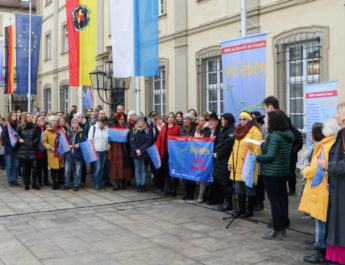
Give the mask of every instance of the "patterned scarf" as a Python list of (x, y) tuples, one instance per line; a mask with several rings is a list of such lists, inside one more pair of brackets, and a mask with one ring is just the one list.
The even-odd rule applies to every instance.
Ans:
[(243, 139), (247, 134), (252, 127), (253, 127), (254, 123), (255, 122), (251, 122), (249, 123), (245, 126), (244, 127), (239, 124), (236, 128), (235, 131), (235, 139), (239, 141)]
[(64, 155), (60, 155), (58, 151), (59, 143), (59, 137), (62, 129), (60, 125), (58, 125), (54, 128), (50, 128), (49, 130), (57, 135), (56, 136), (54, 147), (54, 157), (58, 157), (59, 158), (59, 162), (60, 164), (64, 164)]

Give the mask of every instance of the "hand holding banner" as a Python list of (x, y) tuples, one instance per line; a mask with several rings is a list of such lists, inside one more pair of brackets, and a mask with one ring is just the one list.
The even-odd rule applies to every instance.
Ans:
[(109, 141), (114, 142), (126, 143), (127, 142), (128, 134), (128, 129), (118, 128), (112, 127), (108, 127), (108, 137)]
[(243, 181), (248, 187), (252, 188), (254, 184), (254, 179), (256, 164), (256, 154), (254, 154), (250, 153), (249, 148), (249, 146), (248, 145), (245, 152), (244, 161), (242, 167), (242, 175), (241, 177)]
[(41, 134), (39, 143), (39, 147), (38, 145), (40, 151), (42, 152), (46, 151), (46, 148), (44, 147), (42, 141), (43, 143), (43, 139), (44, 131), (42, 131)]
[(17, 134), (10, 125), (9, 123), (7, 126), (9, 137), (11, 144), (12, 147), (14, 147), (18, 141), (18, 138), (16, 136)]
[(161, 166), (161, 161), (158, 150), (156, 146), (157, 145), (152, 145), (152, 146), (146, 149), (146, 150), (155, 167), (155, 169), (159, 169)]
[(213, 182), (212, 174), (213, 170), (213, 161), (214, 139), (210, 138), (182, 137), (170, 136), (169, 135), (168, 139), (169, 167), (170, 175), (174, 177), (201, 182)]
[(98, 156), (94, 145), (93, 140), (88, 140), (81, 143), (80, 144), (81, 151), (83, 155), (86, 164), (91, 163), (98, 160)]
[(70, 151), (71, 151), (71, 149), (67, 138), (63, 130), (62, 132), (61, 130), (59, 138), (58, 142), (59, 140), (58, 152), (61, 156), (62, 155)]
[[(311, 187), (314, 187), (319, 185), (322, 181), (326, 173), (326, 170), (318, 166), (316, 170), (315, 175), (311, 184)], [(324, 149), (322, 148), (321, 152), (317, 159), (318, 160), (324, 160)]]

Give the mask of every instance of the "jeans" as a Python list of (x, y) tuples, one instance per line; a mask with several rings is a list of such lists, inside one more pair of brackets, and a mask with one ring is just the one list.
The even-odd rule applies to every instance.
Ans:
[[(47, 158), (38, 158), (37, 161), (37, 172), (38, 184), (42, 185), (44, 182), (44, 185), (47, 185), (48, 183), (48, 169)], [(43, 173), (43, 179), (42, 176), (42, 171)]]
[(135, 169), (135, 175), (137, 186), (141, 185), (145, 185), (146, 177), (146, 175), (147, 165), (146, 165), (144, 160), (142, 159), (134, 159)]
[(98, 158), (98, 160), (94, 162), (93, 161), (94, 169), (94, 183), (95, 187), (96, 185), (98, 186), (102, 185), (103, 175), (103, 171), (105, 163), (106, 157), (106, 151), (101, 151), (103, 152), (97, 152)]
[(83, 162), (75, 159), (74, 155), (70, 152), (66, 155), (65, 160), (65, 184), (63, 184), (67, 187), (70, 187), (70, 183), (72, 172), (72, 168), (75, 167), (75, 171), (73, 183), (74, 187), (78, 187), (79, 186), (81, 181), (82, 165)]
[(14, 182), (16, 182), (17, 171), (19, 167), (19, 162), (15, 153), (13, 153), (5, 155), (6, 165), (7, 179), (9, 183)]
[(288, 209), (288, 196), (286, 184), (286, 177), (272, 176), (263, 176), (264, 183), (271, 206), (273, 225), (274, 231), (279, 231), (289, 226)]
[(315, 226), (316, 237), (316, 241), (317, 247), (321, 249), (325, 249), (327, 248), (327, 244), (325, 240), (326, 227), (326, 223), (321, 221), (317, 219), (315, 219), (315, 223), (316, 227)]

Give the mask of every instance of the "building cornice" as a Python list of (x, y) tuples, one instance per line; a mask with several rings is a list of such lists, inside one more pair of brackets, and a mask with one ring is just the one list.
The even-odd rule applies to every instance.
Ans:
[(50, 71), (42, 73), (39, 74), (38, 77), (39, 78), (45, 77), (53, 74), (59, 73), (64, 71), (68, 71), (69, 70), (69, 66), (63, 66), (65, 67), (56, 68)]
[[(162, 43), (170, 41), (180, 37), (187, 36), (191, 35), (210, 30), (211, 29), (229, 25), (230, 24), (236, 23), (240, 22), (240, 13), (229, 17), (225, 17), (202, 24), (198, 26), (175, 32), (171, 34), (163, 36), (159, 38), (159, 43)], [(247, 18), (249, 19), (256, 16), (265, 14), (283, 9), (290, 8), (296, 6), (306, 4), (317, 0), (285, 0), (263, 6), (247, 11)]]

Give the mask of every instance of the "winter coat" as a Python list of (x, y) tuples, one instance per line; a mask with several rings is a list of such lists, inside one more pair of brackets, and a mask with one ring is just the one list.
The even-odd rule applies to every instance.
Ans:
[(284, 131), (275, 131), (269, 134), (265, 142), (262, 146), (262, 155), (257, 155), (257, 161), (261, 162), (262, 174), (268, 176), (285, 177), (289, 175), (289, 161), (291, 153), (292, 145), (293, 140), (294, 142), (294, 134), (289, 130)]
[[(148, 153), (147, 155), (146, 149), (151, 146), (153, 142), (152, 131), (151, 129), (147, 128), (141, 131), (137, 130), (135, 127), (131, 130), (130, 134), (130, 138), (131, 156), (134, 159), (143, 159), (148, 160), (149, 158)], [(142, 152), (141, 156), (138, 156), (136, 152), (138, 149)]]
[(45, 129), (46, 131), (46, 126), (42, 127), (37, 126), (38, 131), (39, 135), (39, 140), (37, 144), (36, 145), (37, 157), (38, 159), (42, 159), (46, 158), (47, 154), (47, 152), (45, 151), (42, 152), (39, 148), (39, 143), (41, 139), (41, 136), (42, 130), (44, 134)]
[[(242, 181), (242, 169), (245, 153), (248, 145), (249, 149), (249, 152), (253, 154), (261, 154), (261, 149), (259, 145), (244, 142), (245, 139), (250, 139), (255, 140), (261, 142), (262, 140), (262, 135), (260, 130), (256, 126), (252, 126), (252, 127), (248, 132), (244, 138), (240, 140), (235, 139), (233, 150), (230, 157), (228, 161), (228, 165), (232, 165), (232, 170), (230, 175), (230, 179), (237, 181)], [(254, 184), (257, 185), (258, 173), (258, 163), (256, 166), (254, 177)], [(234, 171), (236, 172), (234, 179)]]
[[(4, 155), (5, 153), (5, 151), (4, 146), (0, 144), (0, 155)], [(0, 125), (0, 138), (2, 133), (2, 128)]]
[(162, 128), (159, 134), (157, 139), (156, 146), (157, 148), (161, 159), (163, 159), (165, 150), (166, 151), (168, 151), (168, 141), (167, 136), (178, 136), (181, 128), (178, 124), (174, 124), (173, 127), (169, 128), (167, 133), (167, 124), (165, 124)]
[(192, 137), (194, 137), (196, 128), (193, 124), (192, 127), (189, 133), (186, 131), (184, 127), (181, 128), (179, 132), (179, 136)]
[[(74, 144), (73, 141), (74, 135), (73, 130), (74, 129), (70, 128), (66, 131), (66, 136), (70, 145), (74, 145), (79, 144), (85, 141), (86, 140), (86, 136), (82, 128), (80, 126), (75, 136)], [(65, 154), (65, 159), (67, 154), (72, 152), (74, 156), (74, 159), (78, 161), (84, 161), (83, 158), (82, 152), (80, 147), (78, 148), (71, 148), (73, 149)]]
[(42, 142), (43, 146), (47, 149), (47, 156), (48, 164), (49, 168), (54, 169), (59, 169), (63, 167), (60, 163), (58, 157), (55, 157), (55, 155), (53, 151), (51, 151), (51, 148), (55, 148), (55, 143), (57, 135), (55, 132), (53, 132), (49, 127), (44, 133)]
[(229, 180), (230, 173), (228, 169), (228, 164), (229, 158), (233, 148), (234, 142), (234, 134), (235, 128), (233, 124), (228, 124), (220, 130), (219, 134), (216, 136), (214, 146), (214, 153), (217, 153), (217, 158), (214, 159), (214, 166), (213, 177), (224, 182)]
[(311, 184), (314, 178), (317, 167), (317, 160), (321, 153), (322, 149), (324, 150), (324, 160), (328, 161), (329, 157), (329, 151), (336, 140), (336, 136), (330, 136), (325, 138), (316, 146), (312, 159), (310, 166), (307, 166), (303, 171), (303, 176), (307, 181), (304, 189), (299, 208), (298, 210), (308, 213), (313, 217), (321, 221), (326, 222), (329, 197), (327, 186), (328, 181), (328, 177), (327, 172), (319, 186), (311, 187)]
[(107, 151), (108, 139), (108, 128), (106, 125), (102, 130), (99, 126), (99, 123), (97, 122), (96, 124), (91, 126), (88, 133), (88, 138), (89, 140), (93, 140), (96, 152), (105, 152)]
[(344, 248), (345, 246), (345, 201), (345, 152), (343, 144), (343, 139), (345, 142), (345, 129), (342, 129), (337, 135), (336, 141), (330, 150), (329, 155), (328, 173), (329, 185), (329, 201), (327, 221), (327, 231), (326, 242), (333, 247), (336, 245), (340, 246)]
[[(17, 154), (18, 159), (27, 160), (32, 160), (37, 159), (37, 157), (36, 144), (39, 142), (41, 130), (34, 125), (32, 124), (27, 124), (26, 128), (24, 130), (20, 124), (18, 127), (18, 141), (19, 145), (18, 149)], [(21, 139), (25, 141), (23, 143), (19, 143), (20, 138)]]
[[(3, 126), (2, 129), (1, 137), (3, 140), (5, 145), (4, 146), (5, 155), (12, 154), (16, 152), (18, 148), (18, 142), (13, 148), (10, 141), (9, 134), (7, 126)], [(16, 132), (17, 132), (17, 125), (12, 125), (12, 129)]]

